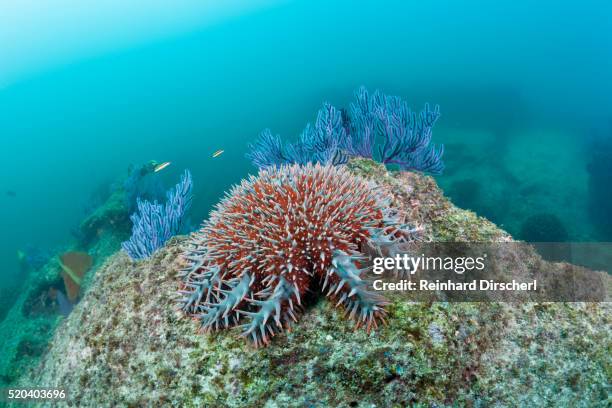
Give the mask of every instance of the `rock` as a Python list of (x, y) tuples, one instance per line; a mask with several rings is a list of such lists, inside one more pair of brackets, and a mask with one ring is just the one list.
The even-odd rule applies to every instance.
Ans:
[(79, 227), (79, 239), (83, 245), (89, 245), (93, 242), (97, 241), (102, 235), (110, 233), (126, 235), (129, 235), (130, 226), (129, 213), (125, 201), (125, 192), (121, 188), (112, 193), (108, 199), (100, 206), (95, 209), (91, 214), (82, 221)]
[[(353, 329), (353, 323), (342, 316), (342, 312), (323, 300), (309, 306), (292, 331), (277, 335), (268, 347), (256, 350), (239, 337), (237, 328), (209, 335), (197, 334), (197, 324), (176, 312), (174, 302), (181, 249), (184, 238), (175, 238), (146, 261), (132, 262), (123, 251), (112, 256), (98, 270), (87, 292), (69, 317), (62, 322), (39, 366), (21, 379), (20, 386), (65, 387), (71, 406), (165, 406), (342, 407), (435, 406), (584, 406), (605, 405), (610, 391), (609, 383), (611, 331), (611, 303), (457, 303), (435, 302), (408, 303), (392, 297), (387, 326), (370, 333)], [(512, 238), (485, 219), (453, 206), (443, 195), (432, 178), (414, 173), (391, 173), (371, 161), (357, 160), (348, 164), (354, 172), (371, 179), (394, 194), (395, 203), (409, 218), (423, 227), (425, 236), (438, 241), (504, 241)], [(534, 251), (523, 262), (542, 262)], [(549, 264), (552, 269), (564, 264)]]
[[(37, 366), (41, 358), (46, 352), (49, 343), (57, 329), (62, 330), (65, 326), (57, 304), (48, 297), (49, 289), (65, 290), (60, 267), (56, 257), (54, 257), (40, 269), (29, 274), (20, 288), (15, 301), (0, 324), (0, 387), (11, 386), (25, 373), (33, 366)], [(120, 244), (113, 235), (105, 235), (86, 250), (95, 260), (94, 269), (100, 266), (100, 261), (116, 251)], [(93, 269), (84, 276), (82, 284), (83, 289), (88, 288), (91, 284)]]

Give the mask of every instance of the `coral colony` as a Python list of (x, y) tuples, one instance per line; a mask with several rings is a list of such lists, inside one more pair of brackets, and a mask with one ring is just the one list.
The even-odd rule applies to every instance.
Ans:
[(138, 260), (146, 258), (165, 244), (167, 240), (181, 231), (186, 212), (190, 208), (192, 199), (192, 179), (190, 171), (185, 171), (177, 185), (166, 193), (166, 203), (162, 205), (154, 201), (153, 203), (137, 198), (137, 211), (130, 218), (133, 224), (132, 235), (129, 240), (122, 243), (122, 247), (132, 259)]
[(370, 158), (389, 165), (394, 165), (403, 170), (413, 170), (436, 174), (442, 173), (444, 166), (442, 160), (443, 146), (431, 145), (432, 129), (439, 116), (439, 106), (430, 111), (429, 105), (417, 116), (400, 97), (389, 96), (377, 91), (372, 94), (362, 87), (355, 94), (356, 101), (351, 104), (349, 110), (338, 110), (327, 102), (319, 112), (314, 126), (308, 124), (297, 142), (283, 146), (280, 136), (272, 134), (269, 129), (264, 130), (255, 144), (250, 146), (251, 150), (246, 156), (260, 169), (271, 165), (317, 163), (338, 165), (344, 163), (351, 157), (361, 157)]
[(337, 306), (342, 305), (349, 317), (355, 320), (357, 326), (364, 326), (368, 331), (384, 320), (386, 299), (366, 290), (362, 275), (366, 269), (359, 269), (371, 251), (406, 239), (407, 229), (398, 223), (397, 215), (388, 206), (388, 197), (368, 182), (353, 175), (342, 166), (307, 164), (303, 165), (284, 165), (260, 170), (258, 177), (252, 176), (233, 188), (218, 205), (200, 231), (192, 235), (184, 255), (186, 266), (181, 272), (182, 280), (179, 303), (182, 310), (199, 322), (203, 331), (208, 332), (240, 324), (243, 336), (251, 339), (256, 346), (269, 343), (270, 337), (286, 328), (297, 319), (303, 300), (308, 293), (320, 290)]

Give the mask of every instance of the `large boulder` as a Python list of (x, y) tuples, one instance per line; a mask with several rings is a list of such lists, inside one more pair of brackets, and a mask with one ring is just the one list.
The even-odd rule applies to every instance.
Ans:
[[(353, 323), (326, 301), (313, 301), (292, 330), (275, 336), (268, 347), (255, 349), (241, 338), (237, 328), (209, 335), (197, 333), (197, 324), (177, 313), (175, 304), (181, 248), (186, 239), (178, 237), (145, 261), (133, 262), (122, 251), (109, 258), (98, 271), (82, 301), (56, 331), (53, 342), (39, 366), (22, 378), (21, 385), (66, 388), (69, 406), (90, 407), (108, 406), (313, 407), (342, 406), (350, 407), (427, 406), (606, 406), (610, 392), (611, 303), (464, 303), (430, 302), (410, 303), (392, 296), (387, 325), (370, 333), (353, 329)], [(394, 194), (396, 205), (423, 228), (426, 237), (438, 241), (508, 241), (512, 237), (476, 214), (456, 208), (443, 195), (432, 178), (412, 173), (390, 173), (373, 162), (363, 160), (349, 163), (354, 172), (371, 179)], [(546, 264), (548, 268), (564, 268), (564, 264), (547, 264), (533, 251), (521, 258), (526, 265)]]

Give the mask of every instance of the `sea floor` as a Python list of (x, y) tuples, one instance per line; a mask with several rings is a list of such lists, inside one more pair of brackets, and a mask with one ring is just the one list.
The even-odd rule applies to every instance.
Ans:
[[(438, 135), (442, 135), (446, 148), (446, 169), (444, 175), (437, 178), (441, 187), (456, 205), (462, 208), (470, 209), (494, 222), (517, 238), (533, 241), (534, 236), (542, 241), (575, 241), (584, 242), (599, 241), (588, 211), (589, 199), (589, 175), (587, 170), (588, 162), (578, 135), (553, 129), (536, 129), (517, 130), (501, 136), (488, 131), (444, 129), (438, 129)], [(547, 230), (551, 219), (558, 222)]]

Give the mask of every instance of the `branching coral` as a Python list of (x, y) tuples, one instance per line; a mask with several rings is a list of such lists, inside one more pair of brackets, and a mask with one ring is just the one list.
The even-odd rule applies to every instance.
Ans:
[(346, 142), (345, 147), (351, 155), (372, 158), (386, 164), (396, 164), (403, 170), (415, 170), (438, 174), (443, 171), (443, 164), (441, 159), (443, 154), (443, 146), (437, 147), (431, 144), (432, 129), (439, 116), (439, 107), (435, 106), (432, 111), (427, 103), (424, 110), (417, 117), (416, 113), (411, 111), (406, 102), (396, 96), (389, 96), (377, 91), (370, 95), (366, 89), (362, 87), (356, 93), (356, 101), (350, 105), (350, 135)]
[(443, 146), (431, 145), (432, 129), (439, 116), (439, 107), (435, 106), (432, 111), (427, 103), (424, 110), (418, 115), (410, 110), (406, 102), (399, 97), (386, 95), (379, 91), (370, 94), (363, 86), (355, 94), (356, 100), (347, 111), (337, 109), (327, 102), (319, 112), (314, 126), (308, 124), (297, 143), (283, 146), (280, 136), (272, 134), (269, 129), (264, 130), (255, 144), (250, 146), (251, 150), (246, 156), (259, 168), (275, 165), (298, 163), (344, 164), (350, 156), (371, 158), (386, 164), (395, 165), (404, 170), (414, 170), (438, 174), (442, 172), (444, 167), (442, 162)]
[(157, 204), (157, 201), (151, 202), (137, 198), (137, 211), (130, 218), (133, 224), (131, 239), (122, 243), (122, 247), (132, 259), (143, 259), (148, 257), (156, 250), (164, 245), (167, 240), (181, 231), (186, 213), (191, 206), (192, 194), (192, 178), (190, 171), (185, 171), (177, 185), (166, 193), (166, 204)]
[(301, 135), (298, 142), (284, 146), (279, 135), (273, 135), (269, 129), (264, 129), (256, 143), (250, 146), (251, 150), (247, 156), (257, 167), (261, 168), (273, 165), (291, 164), (295, 163), (300, 164), (312, 163), (331, 164), (336, 165), (346, 163), (348, 156), (343, 152), (341, 143), (348, 137), (344, 125), (342, 112), (326, 102), (319, 112), (313, 126), (309, 122)]
[(261, 170), (258, 176), (244, 181), (229, 192), (200, 231), (194, 234), (184, 255), (187, 265), (183, 271), (179, 302), (182, 310), (197, 319), (205, 333), (240, 324), (244, 335), (258, 345), (267, 344), (272, 336), (296, 321), (304, 298), (308, 293), (320, 290), (338, 306), (342, 305), (350, 317), (369, 330), (384, 320), (386, 300), (379, 295), (368, 291), (362, 279), (369, 250), (383, 243), (404, 241), (406, 229), (398, 223), (397, 216), (389, 206), (385, 194), (374, 186), (341, 167), (308, 164), (273, 167)]

